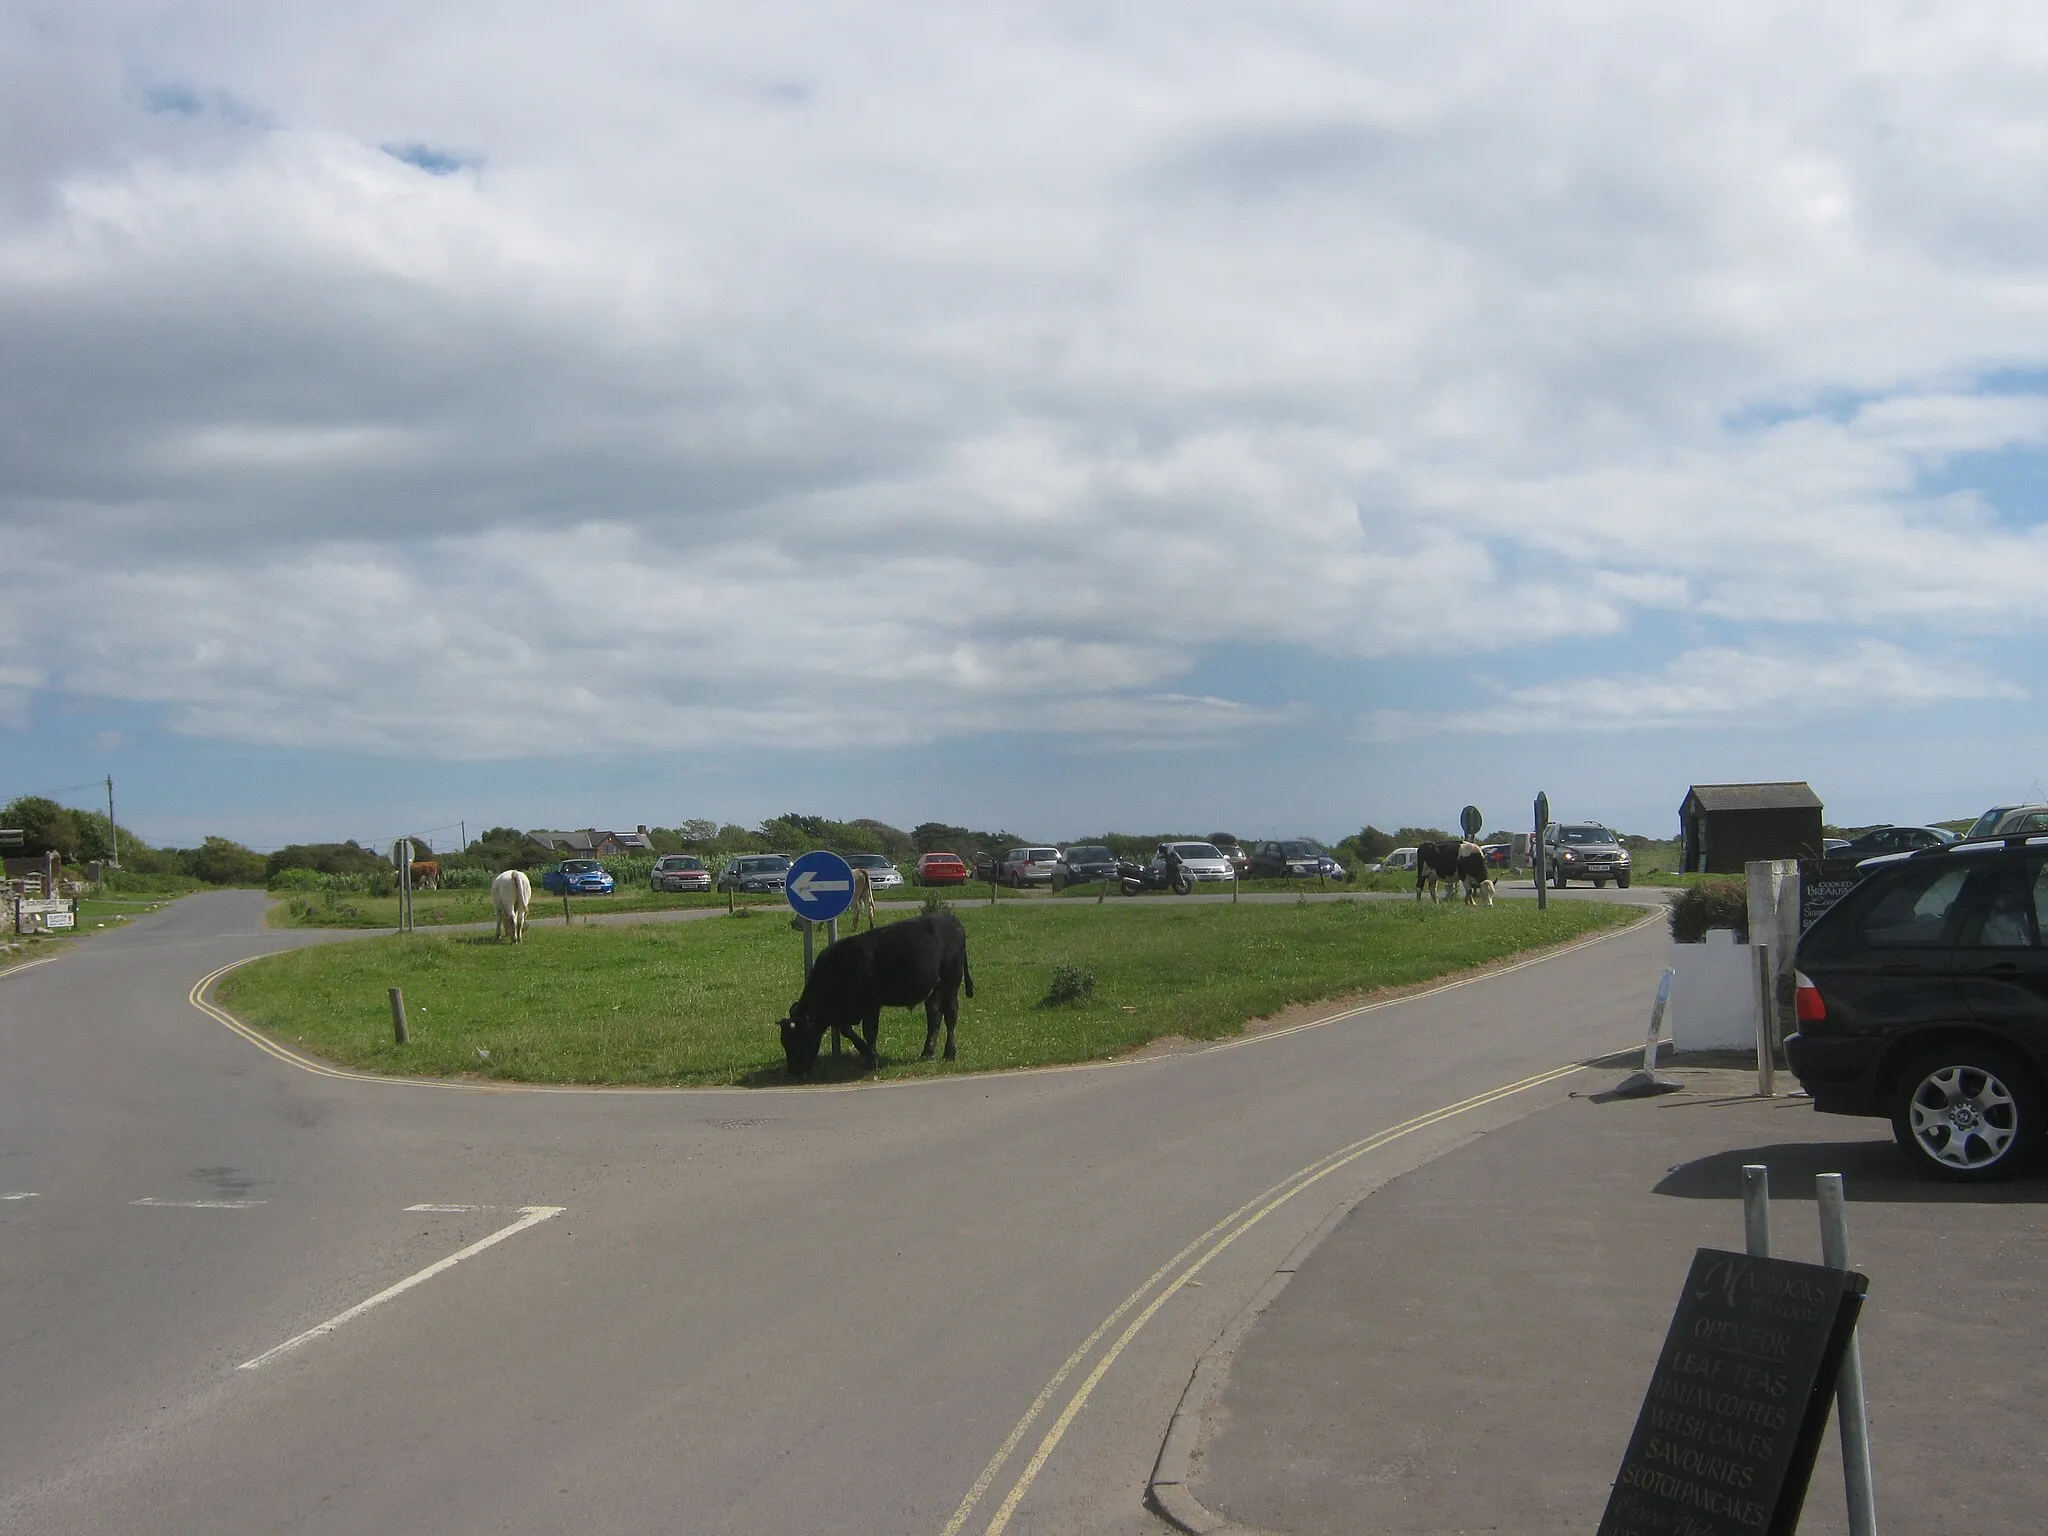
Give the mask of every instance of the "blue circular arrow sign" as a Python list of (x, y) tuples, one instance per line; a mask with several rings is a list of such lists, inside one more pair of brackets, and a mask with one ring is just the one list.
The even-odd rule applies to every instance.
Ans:
[(793, 862), (785, 878), (785, 898), (797, 915), (815, 922), (831, 921), (847, 911), (853, 900), (853, 870), (839, 855), (826, 851), (812, 851), (801, 856)]

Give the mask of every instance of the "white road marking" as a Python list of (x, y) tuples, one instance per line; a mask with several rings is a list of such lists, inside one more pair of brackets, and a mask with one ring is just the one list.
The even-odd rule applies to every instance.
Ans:
[(147, 1197), (130, 1202), (131, 1206), (200, 1209), (229, 1209), (236, 1210), (252, 1208), (264, 1204), (265, 1200), (225, 1199), (203, 1199), (169, 1200)]
[(508, 1238), (564, 1212), (566, 1208), (557, 1206), (530, 1206), (521, 1208), (522, 1214), (519, 1219), (271, 1349), (237, 1367), (241, 1371), (255, 1370), (290, 1351), (332, 1332), (365, 1313)]
[(0, 1200), (9, 1201), (17, 1201), (35, 1198), (39, 1198), (39, 1192), (18, 1192), (0, 1196)]
[(454, 1204), (422, 1203), (406, 1207), (404, 1211), (414, 1213), (473, 1213), (498, 1208), (479, 1204)]

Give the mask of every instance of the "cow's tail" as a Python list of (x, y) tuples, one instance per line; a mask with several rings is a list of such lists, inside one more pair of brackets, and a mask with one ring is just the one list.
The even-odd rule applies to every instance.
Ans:
[(963, 964), (963, 977), (965, 994), (971, 1000), (975, 995), (975, 990), (967, 955), (963, 946), (962, 960)]

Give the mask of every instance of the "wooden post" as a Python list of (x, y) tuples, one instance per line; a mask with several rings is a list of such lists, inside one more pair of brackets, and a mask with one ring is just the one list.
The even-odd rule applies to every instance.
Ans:
[(565, 927), (569, 926), (571, 921), (570, 897), (566, 882), (562, 893)]
[(406, 1046), (409, 1042), (409, 1033), (402, 990), (393, 986), (389, 991), (389, 1001), (394, 1031), (395, 1043), (400, 1046)]

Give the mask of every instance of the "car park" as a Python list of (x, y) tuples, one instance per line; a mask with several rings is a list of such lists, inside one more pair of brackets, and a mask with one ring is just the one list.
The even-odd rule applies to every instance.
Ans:
[(596, 859), (568, 859), (549, 866), (542, 873), (539, 882), (543, 890), (557, 894), (613, 894), (616, 882)]
[(701, 859), (691, 855), (671, 854), (657, 858), (650, 873), (650, 890), (674, 892), (711, 890), (713, 876)]
[(965, 885), (971, 876), (968, 866), (958, 855), (947, 852), (929, 852), (919, 857), (914, 869), (915, 882), (922, 887)]
[(1629, 888), (1632, 877), (1632, 858), (1616, 834), (1600, 823), (1551, 823), (1544, 827), (1542, 839), (1546, 870), (1555, 888), (1564, 889), (1571, 878), (1588, 881), (1601, 889), (1611, 880), (1620, 888)]
[(997, 878), (1000, 882), (1017, 888), (1037, 884), (1051, 885), (1060, 857), (1060, 851), (1053, 846), (1011, 848), (1004, 854), (999, 864)]
[(852, 869), (867, 871), (871, 890), (878, 891), (902, 887), (905, 883), (902, 875), (885, 855), (874, 853), (851, 853), (843, 856)]
[(1052, 884), (1055, 890), (1076, 884), (1091, 883), (1118, 878), (1118, 861), (1112, 850), (1103, 845), (1077, 845), (1062, 851), (1053, 873)]
[(1795, 1001), (1798, 1029), (1785, 1043), (1790, 1066), (1819, 1112), (1888, 1119), (1895, 1138), (1923, 1170), (1945, 1179), (1978, 1182), (2010, 1177), (2039, 1161), (2048, 1124), (2048, 951), (2041, 941), (2048, 916), (2048, 835), (1973, 840), (1867, 863), (1863, 880), (1817, 919), (1798, 944)]
[(791, 860), (780, 854), (736, 856), (728, 860), (717, 878), (717, 889), (745, 893), (782, 893)]
[(1828, 856), (1860, 859), (1947, 845), (1957, 840), (1957, 835), (1942, 828), (1919, 826), (1888, 826), (1872, 829), (1847, 842)]

